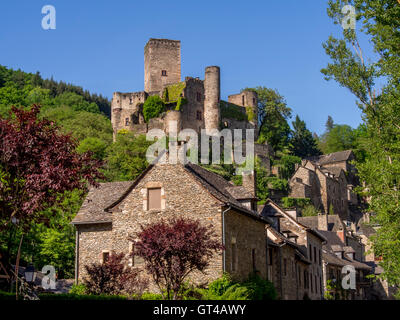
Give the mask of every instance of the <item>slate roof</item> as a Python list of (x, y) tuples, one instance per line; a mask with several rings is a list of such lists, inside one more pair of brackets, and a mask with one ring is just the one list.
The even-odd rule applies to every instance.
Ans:
[(328, 252), (324, 250), (322, 254), (323, 260), (329, 264), (339, 266), (344, 266), (347, 264), (346, 261), (343, 260), (336, 256), (335, 254)]
[[(332, 231), (337, 232), (335, 231), (343, 230), (343, 225), (338, 215), (328, 215), (328, 231)], [(318, 229), (318, 216), (311, 216), (307, 217), (298, 217), (297, 220), (301, 223), (305, 225), (310, 228)]]
[(350, 159), (351, 155), (353, 155), (353, 154), (352, 150), (345, 150), (347, 151), (343, 151), (332, 153), (327, 155), (323, 155), (315, 157), (311, 157), (307, 158), (307, 159), (320, 165), (328, 164), (337, 162), (346, 161)]
[(102, 223), (111, 222), (111, 213), (103, 211), (105, 210), (103, 209), (110, 205), (120, 197), (122, 193), (126, 191), (132, 183), (131, 181), (122, 182), (100, 183), (99, 188), (91, 187), (88, 194), (81, 207), (79, 211), (75, 217), (72, 222), (73, 224), (94, 223)]

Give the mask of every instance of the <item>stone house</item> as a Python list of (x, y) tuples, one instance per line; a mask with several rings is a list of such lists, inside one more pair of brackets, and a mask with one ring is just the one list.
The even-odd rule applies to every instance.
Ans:
[[(134, 250), (134, 244), (128, 240), (128, 236), (133, 236), (139, 231), (141, 225), (145, 225), (165, 219), (182, 216), (196, 220), (214, 230), (226, 250), (214, 255), (205, 273), (193, 274), (189, 277), (196, 285), (206, 284), (221, 276), (223, 272), (228, 272), (236, 279), (246, 279), (252, 272), (258, 272), (262, 278), (267, 278), (265, 233), (267, 221), (255, 212), (255, 183), (253, 174), (244, 175), (243, 186), (235, 186), (220, 176), (194, 164), (163, 164), (156, 162), (148, 167), (135, 181), (102, 183), (99, 188), (91, 188), (80, 210), (72, 222), (76, 228), (76, 282), (86, 277), (85, 265), (96, 262), (102, 262), (113, 252), (129, 254)], [(143, 262), (138, 256), (129, 261), (134, 267), (143, 268)]]
[(297, 220), (303, 224), (311, 228), (317, 229), (320, 234), (324, 236), (327, 241), (323, 246), (323, 274), (325, 289), (326, 292), (326, 285), (328, 280), (334, 280), (340, 282), (342, 278), (342, 267), (349, 265), (354, 267), (356, 271), (356, 289), (344, 291), (346, 299), (357, 300), (363, 300), (369, 298), (372, 293), (372, 282), (365, 277), (372, 273), (372, 269), (365, 261), (365, 248), (359, 236), (353, 233), (353, 231), (344, 224), (338, 215), (319, 214), (318, 216), (306, 217), (298, 217)]
[(301, 164), (296, 166), (295, 172), (289, 181), (290, 191), (289, 197), (296, 198), (309, 198), (314, 206), (318, 210), (325, 213), (329, 213), (332, 207), (335, 214), (338, 214), (342, 220), (351, 221), (349, 209), (350, 206), (357, 206), (358, 202), (358, 198), (353, 191), (356, 179), (354, 166), (350, 162), (354, 159), (354, 155), (352, 151), (345, 151), (327, 155), (302, 160)]
[(264, 206), (260, 211), (260, 215), (265, 218), (271, 220), (271, 225), (278, 233), (283, 234), (285, 238), (296, 246), (297, 250), (301, 253), (303, 258), (301, 262), (294, 266), (294, 281), (290, 283), (286, 283), (286, 286), (290, 288), (291, 296), (287, 295), (288, 300), (294, 296), (301, 299), (305, 298), (309, 298), (313, 300), (318, 300), (323, 298), (322, 258), (322, 247), (326, 240), (317, 230), (308, 227), (298, 222), (293, 216), (271, 200), (268, 200)]

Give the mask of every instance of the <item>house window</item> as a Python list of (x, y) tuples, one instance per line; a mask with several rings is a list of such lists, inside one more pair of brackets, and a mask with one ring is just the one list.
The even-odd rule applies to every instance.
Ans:
[(299, 289), (301, 286), (301, 275), (300, 266), (298, 266), (297, 269), (298, 278), (299, 284)]
[(284, 267), (284, 276), (287, 276), (287, 259), (283, 259)]
[(167, 71), (166, 70), (162, 70), (161, 74), (163, 75), (161, 76), (167, 76)]
[(196, 97), (197, 101), (200, 102), (202, 101), (202, 94), (199, 92), (197, 92)]
[(273, 262), (273, 250), (272, 248), (268, 248), (268, 265), (271, 266), (272, 266)]
[(125, 126), (129, 126), (129, 118), (125, 118)]
[(311, 263), (313, 259), (312, 258), (312, 246), (310, 243), (309, 252), (310, 258), (309, 256)]
[(237, 255), (236, 244), (234, 242), (231, 246), (232, 256), (231, 264), (232, 262), (231, 268), (232, 272), (236, 271), (236, 265)]
[(316, 252), (316, 247), (314, 247), (314, 261), (316, 264), (317, 260), (317, 252), (316, 254), (317, 250)]
[(198, 120), (202, 120), (202, 112), (201, 111), (197, 111), (196, 114), (196, 119)]
[(252, 249), (252, 261), (253, 271), (256, 271), (256, 253), (255, 249)]
[(153, 189), (148, 189), (148, 209), (151, 210), (160, 210), (161, 208), (161, 188), (151, 188)]
[(109, 259), (110, 255), (110, 252), (108, 251), (103, 251), (102, 254), (102, 263), (106, 263)]

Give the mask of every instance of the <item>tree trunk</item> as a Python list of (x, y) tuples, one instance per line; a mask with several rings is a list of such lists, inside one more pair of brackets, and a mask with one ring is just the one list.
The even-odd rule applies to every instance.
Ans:
[(18, 250), (16, 261), (15, 269), (16, 285), (16, 300), (18, 300), (18, 275), (19, 263), (21, 251), (21, 247), (24, 235), (22, 233), (19, 245)]

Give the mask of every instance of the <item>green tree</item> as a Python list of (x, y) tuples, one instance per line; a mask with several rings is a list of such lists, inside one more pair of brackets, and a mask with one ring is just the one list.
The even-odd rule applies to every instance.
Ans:
[(319, 146), (325, 155), (330, 153), (352, 149), (357, 148), (357, 139), (356, 134), (350, 126), (346, 125), (335, 125), (321, 137)]
[(304, 158), (312, 156), (320, 155), (321, 153), (317, 146), (317, 143), (312, 134), (307, 128), (305, 122), (300, 119), (298, 115), (297, 115), (295, 120), (296, 121), (292, 122), (293, 128), (292, 134), (290, 142), (291, 144), (290, 149), (293, 154), (301, 158)]
[[(342, 86), (350, 90), (358, 99), (357, 103), (362, 112), (366, 131), (365, 148), (368, 153), (363, 162), (358, 162), (357, 167), (360, 178), (364, 182), (366, 187), (359, 190), (361, 194), (370, 197), (369, 210), (376, 213), (372, 221), (380, 226), (375, 237), (372, 238), (375, 255), (383, 257), (380, 265), (384, 271), (381, 275), (391, 285), (400, 285), (400, 146), (399, 138), (400, 134), (400, 53), (400, 34), (399, 30), (400, 4), (397, 0), (354, 0), (350, 1), (330, 0), (328, 7), (328, 14), (338, 25), (344, 17), (341, 10), (344, 5), (350, 4), (355, 6), (357, 14), (357, 30), (348, 29), (343, 30), (342, 38), (338, 39), (331, 36), (324, 45), (325, 50), (331, 61), (322, 71), (327, 80), (334, 79)], [(377, 57), (366, 57), (360, 43), (357, 31), (360, 30), (368, 37)]]
[(259, 86), (254, 88), (247, 88), (242, 90), (252, 90), (257, 92), (259, 101), (258, 111), (259, 117), (259, 143), (263, 143), (267, 141), (275, 151), (284, 150), (288, 145), (290, 133), (290, 127), (287, 121), (291, 116), (292, 110), (288, 106), (283, 96), (276, 90)]
[(117, 136), (116, 142), (114, 143), (107, 149), (106, 166), (104, 173), (108, 180), (113, 181), (127, 181), (135, 179), (147, 166), (146, 154), (147, 148), (153, 143), (146, 140), (146, 136), (144, 135), (135, 136), (129, 132), (124, 134), (120, 133)]
[(166, 110), (165, 105), (161, 98), (157, 95), (153, 96), (150, 96), (145, 102), (143, 106), (143, 115), (146, 122), (148, 122), (151, 118), (155, 118), (159, 116), (160, 114)]
[(334, 122), (332, 117), (330, 116), (329, 115), (326, 123), (325, 125), (327, 133), (328, 132), (333, 129), (334, 126)]

